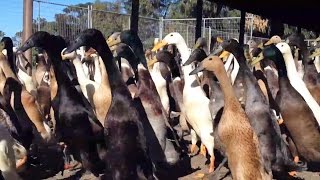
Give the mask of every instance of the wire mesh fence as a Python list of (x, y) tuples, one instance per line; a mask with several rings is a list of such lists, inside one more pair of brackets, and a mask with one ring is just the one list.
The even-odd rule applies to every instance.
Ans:
[(46, 31), (50, 33), (55, 35), (59, 35), (63, 37), (67, 40), (71, 40), (75, 39), (80, 32), (88, 28), (88, 7), (71, 6), (60, 4), (48, 2), (38, 1), (40, 0), (34, 0), (33, 19), (34, 19), (33, 24), (33, 32), (40, 31)]
[[(61, 36), (70, 41), (74, 40), (80, 32), (88, 28), (94, 28), (98, 29), (107, 37), (113, 32), (126, 30), (130, 28), (130, 15), (121, 13), (95, 9), (89, 4), (78, 6), (73, 6), (55, 3), (39, 0), (34, 0), (33, 15), (33, 31), (46, 31), (53, 34)], [(153, 46), (154, 38), (158, 38), (162, 39), (165, 35), (171, 32), (179, 32), (185, 40), (189, 47), (193, 46), (195, 42), (196, 19), (164, 19), (162, 18), (158, 19), (139, 16), (139, 36), (143, 43), (145, 48)], [(206, 38), (209, 46), (211, 36), (218, 36), (224, 39), (238, 38), (240, 31), (240, 17), (226, 17), (222, 18), (203, 18), (202, 23), (202, 37)], [(260, 43), (267, 38), (253, 37), (252, 34), (253, 30), (265, 31), (268, 24), (267, 20), (260, 19), (251, 14), (247, 14), (245, 25), (245, 42), (252, 39)]]

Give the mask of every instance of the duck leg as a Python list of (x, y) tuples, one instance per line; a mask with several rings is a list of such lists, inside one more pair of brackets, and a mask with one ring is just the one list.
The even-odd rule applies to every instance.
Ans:
[(191, 143), (190, 155), (194, 155), (196, 148), (196, 144), (198, 140), (198, 137), (196, 133), (192, 128), (191, 130), (191, 141), (192, 145)]
[(201, 144), (200, 149), (200, 154), (202, 154), (205, 158), (206, 156), (206, 148), (204, 144)]
[(214, 170), (214, 165), (215, 157), (213, 154), (210, 158), (209, 172), (210, 173), (212, 173)]

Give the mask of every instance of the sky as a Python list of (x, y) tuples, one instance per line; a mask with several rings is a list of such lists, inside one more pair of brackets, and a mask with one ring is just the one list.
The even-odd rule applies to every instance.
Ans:
[[(22, 30), (23, 18), (23, 0), (0, 0), (0, 10), (1, 14), (0, 19), (0, 30), (4, 32), (6, 36), (12, 37), (16, 34), (15, 33)], [(40, 3), (40, 16), (45, 18), (48, 19), (53, 19), (55, 13), (57, 13), (61, 12), (64, 7), (62, 6), (53, 5), (44, 3)], [(96, 1), (94, 0), (42, 0), (42, 1), (68, 5), (73, 5), (81, 3), (92, 2)], [(39, 8), (39, 3), (35, 1), (34, 2), (34, 8), (33, 17), (35, 20), (38, 16)], [(114, 0), (101, 0), (104, 1), (112, 2)]]

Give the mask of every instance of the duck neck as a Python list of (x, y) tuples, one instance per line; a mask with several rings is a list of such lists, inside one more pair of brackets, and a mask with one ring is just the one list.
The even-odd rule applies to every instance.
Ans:
[(189, 58), (191, 53), (190, 52), (185, 42), (181, 42), (181, 43), (176, 44), (177, 48), (179, 51), (181, 56), (182, 64), (184, 64)]
[(49, 56), (53, 65), (54, 72), (58, 86), (64, 84), (65, 84), (69, 82), (71, 86), (71, 82), (67, 80), (69, 80), (69, 79), (66, 73), (67, 72), (62, 71), (63, 67), (61, 63), (62, 60), (59, 51), (55, 52), (48, 50), (47, 49), (48, 58)]
[(275, 61), (273, 61), (275, 64), (278, 71), (278, 74), (279, 78), (288, 78), (286, 65), (284, 60), (283, 56), (279, 56)]
[(13, 47), (9, 47), (8, 49), (7, 47), (7, 55), (9, 64), (13, 72), (15, 72), (15, 61), (13, 51)]
[(119, 70), (114, 60), (113, 61), (113, 56), (111, 52), (107, 47), (108, 47), (106, 43), (105, 45), (101, 45), (97, 47), (97, 51), (101, 57), (102, 60), (105, 65), (108, 76), (110, 86), (111, 90), (116, 88), (120, 85), (124, 85), (124, 82), (122, 78)]
[(287, 53), (283, 54), (283, 57), (285, 64), (287, 72), (287, 76), (292, 78), (298, 76), (298, 74), (294, 61), (293, 57), (291, 53)]
[(233, 103), (238, 101), (236, 97), (234, 91), (233, 93), (233, 88), (230, 81), (229, 77), (228, 77), (223, 65), (222, 61), (221, 64), (217, 70), (216, 69), (215, 74), (217, 78), (220, 83), (220, 86), (222, 91), (224, 95), (224, 101), (226, 105), (226, 107), (229, 103)]
[(246, 58), (245, 58), (243, 50), (240, 49), (242, 48), (237, 48), (237, 49), (231, 52), (237, 60), (239, 64), (241, 70), (242, 69), (248, 69), (249, 71), (249, 68), (246, 61)]

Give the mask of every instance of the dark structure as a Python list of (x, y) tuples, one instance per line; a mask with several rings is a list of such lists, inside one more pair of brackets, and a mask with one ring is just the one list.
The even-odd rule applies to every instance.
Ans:
[[(267, 0), (269, 1), (235, 0), (207, 0), (216, 3), (221, 7), (221, 5), (225, 5), (230, 7), (241, 11), (240, 35), (239, 39), (240, 43), (243, 43), (244, 29), (244, 22), (245, 24), (244, 16), (246, 12), (255, 14), (267, 18), (271, 21), (271, 31), (269, 35), (271, 36), (276, 34), (282, 36), (284, 33), (284, 23), (294, 26), (298, 26), (298, 33), (303, 28), (314, 31), (319, 34), (320, 30), (320, 24), (318, 18), (318, 8), (320, 4), (313, 0), (295, 1), (285, 2), (279, 3), (279, 1)], [(131, 30), (138, 31), (139, 4), (139, 0), (132, 0), (131, 26), (130, 27)], [(201, 36), (201, 30), (203, 3), (204, 0), (197, 0), (197, 18), (196, 33), (195, 40)]]

